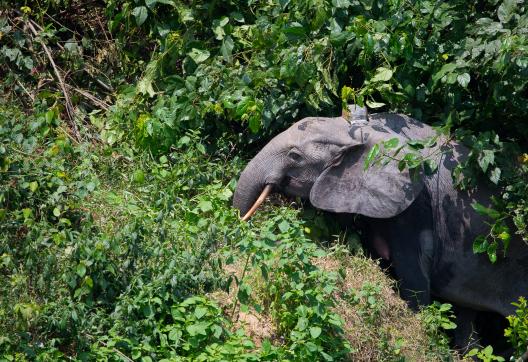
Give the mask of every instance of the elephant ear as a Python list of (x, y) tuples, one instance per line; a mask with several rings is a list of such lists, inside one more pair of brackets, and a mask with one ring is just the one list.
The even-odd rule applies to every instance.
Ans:
[[(395, 216), (402, 212), (416, 199), (423, 187), (423, 181), (421, 175), (413, 180), (407, 169), (403, 171), (398, 170), (397, 162), (392, 161), (385, 165), (373, 165), (365, 169), (365, 159), (372, 146), (377, 143), (395, 137), (400, 138), (400, 144), (404, 143), (403, 139), (386, 130), (381, 131), (368, 126), (361, 129), (361, 141), (355, 146), (349, 149), (340, 162), (328, 167), (317, 179), (310, 192), (310, 200), (313, 206), (322, 209), (333, 212), (355, 213), (375, 218), (387, 218)], [(368, 138), (364, 141), (364, 133)]]

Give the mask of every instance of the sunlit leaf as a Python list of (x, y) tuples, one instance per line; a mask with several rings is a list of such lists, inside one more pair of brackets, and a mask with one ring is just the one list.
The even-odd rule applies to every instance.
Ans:
[(146, 7), (144, 6), (139, 6), (135, 8), (134, 8), (132, 12), (130, 13), (135, 17), (136, 23), (139, 27), (140, 26), (145, 22), (148, 16), (148, 11)]

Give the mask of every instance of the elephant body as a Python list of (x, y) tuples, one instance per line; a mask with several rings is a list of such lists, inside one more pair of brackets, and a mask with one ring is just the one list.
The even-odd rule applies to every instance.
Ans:
[[(528, 246), (518, 238), (513, 237), (505, 258), (500, 256), (493, 265), (485, 254), (474, 254), (472, 245), (477, 235), (487, 235), (489, 231), (489, 220), (475, 211), (471, 205), (477, 202), (489, 208), (493, 193), (485, 183), (481, 183), (471, 191), (459, 191), (453, 184), (452, 172), (456, 165), (467, 157), (469, 149), (451, 140), (448, 145), (436, 146), (447, 148), (435, 158), (439, 166), (437, 172), (430, 176), (423, 176), (424, 188), (411, 205), (401, 213), (389, 219), (367, 219), (369, 244), (374, 237), (381, 237), (390, 251), (390, 260), (401, 283), (400, 291), (403, 298), (410, 302), (411, 306), (429, 304), (432, 295), (455, 304), (475, 310), (493, 311), (505, 316), (514, 313), (514, 307), (511, 303), (520, 297), (528, 295)], [(418, 122), (405, 116), (393, 114), (373, 114), (372, 121), (395, 132), (402, 132), (407, 139), (418, 139), (432, 136), (435, 131), (429, 126)]]
[(364, 168), (364, 160), (373, 145), (396, 137), (401, 145), (412, 139), (423, 139), (437, 134), (431, 127), (406, 116), (397, 114), (380, 113), (371, 115), (369, 121), (350, 123), (343, 117), (327, 118), (304, 118), (271, 140), (250, 162), (240, 177), (233, 201), (235, 207), (245, 214), (266, 185), (272, 185), (273, 190), (307, 199), (317, 208), (331, 212), (363, 215), (368, 243), (383, 257), (390, 261), (400, 282), (400, 295), (414, 307), (430, 303), (432, 297), (439, 297), (444, 300), (474, 310), (493, 311), (505, 316), (513, 313), (514, 307), (510, 304), (522, 296), (528, 296), (528, 248), (520, 238), (513, 237), (505, 257), (499, 256), (496, 263), (492, 264), (486, 255), (473, 253), (472, 246), (475, 237), (489, 234), (489, 220), (477, 213), (470, 205), (476, 201), (488, 208), (492, 191), (483, 181), (472, 191), (462, 191), (455, 188), (451, 177), (454, 167), (468, 156), (468, 149), (454, 141), (445, 140), (426, 152), (431, 153), (439, 166), (436, 172), (428, 176), (422, 173), (415, 179), (407, 170), (399, 171), (395, 162)]

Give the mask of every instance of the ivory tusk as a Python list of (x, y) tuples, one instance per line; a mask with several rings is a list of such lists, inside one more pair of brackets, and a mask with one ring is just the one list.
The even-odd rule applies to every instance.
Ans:
[(267, 185), (266, 185), (258, 199), (255, 202), (248, 212), (243, 216), (242, 221), (246, 221), (250, 219), (257, 209), (264, 201), (266, 198), (270, 193), (273, 187), (274, 186), (269, 184)]

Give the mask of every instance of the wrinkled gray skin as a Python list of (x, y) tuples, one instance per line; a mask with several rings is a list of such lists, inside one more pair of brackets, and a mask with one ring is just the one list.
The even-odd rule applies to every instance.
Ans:
[(472, 250), (472, 242), (477, 235), (489, 233), (485, 218), (476, 213), (470, 205), (475, 201), (489, 207), (490, 191), (483, 184), (471, 193), (454, 189), (451, 174), (453, 167), (469, 153), (466, 148), (452, 141), (447, 144), (440, 142), (437, 147), (443, 147), (436, 158), (439, 168), (435, 174), (412, 180), (406, 171), (400, 172), (393, 161), (385, 166), (373, 166), (364, 171), (364, 159), (374, 144), (397, 137), (403, 145), (407, 139), (421, 139), (434, 135), (435, 131), (428, 126), (403, 115), (382, 113), (371, 115), (368, 123), (349, 124), (344, 118), (305, 118), (271, 140), (251, 161), (241, 175), (232, 203), (244, 215), (267, 184), (274, 184), (274, 190), (307, 199), (317, 208), (332, 212), (365, 215), (367, 240), (382, 257), (389, 259), (400, 282), (400, 294), (413, 307), (430, 303), (432, 296), (475, 310), (495, 311), (505, 316), (515, 311), (511, 303), (521, 296), (528, 296), (528, 247), (519, 239), (512, 240), (505, 259), (500, 256), (493, 266), (484, 254), (475, 255)]

